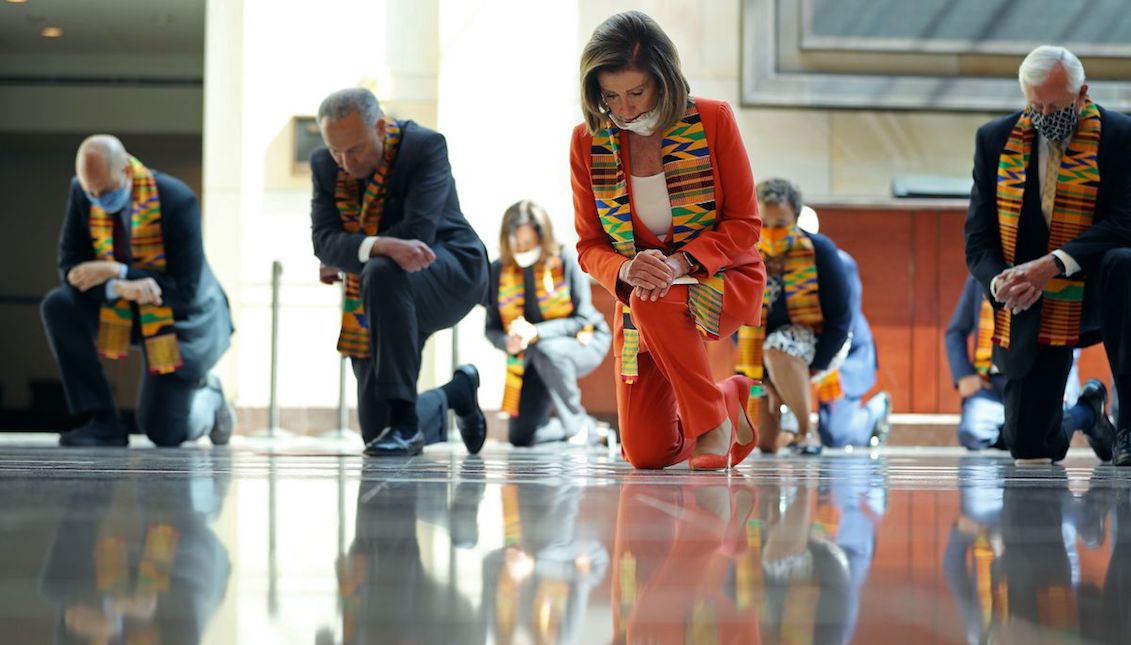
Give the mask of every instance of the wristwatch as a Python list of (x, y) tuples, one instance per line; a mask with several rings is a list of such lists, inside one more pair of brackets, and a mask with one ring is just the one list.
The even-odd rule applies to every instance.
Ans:
[(1065, 277), (1067, 270), (1065, 264), (1059, 256), (1055, 254), (1050, 254), (1053, 260), (1057, 267), (1058, 272), (1056, 277)]
[(686, 252), (681, 252), (688, 264), (688, 274), (691, 274), (699, 270), (701, 266), (695, 259), (692, 255)]

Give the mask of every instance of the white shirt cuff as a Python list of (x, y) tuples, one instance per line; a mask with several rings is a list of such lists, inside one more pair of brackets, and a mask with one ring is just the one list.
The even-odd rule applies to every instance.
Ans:
[(372, 248), (378, 239), (378, 236), (367, 236), (363, 241), (359, 247), (358, 256), (359, 261), (364, 264), (370, 257)]
[(992, 297), (996, 300), (997, 298), (997, 289), (998, 277), (995, 276), (991, 281), (990, 286), (990, 292)]
[(125, 279), (128, 271), (128, 266), (123, 263), (119, 263), (118, 279), (110, 279), (105, 284), (105, 293), (107, 300), (117, 300), (119, 297), (116, 287), (117, 280)]
[(1062, 250), (1057, 249), (1051, 252), (1051, 254), (1059, 258), (1065, 267), (1065, 277), (1070, 276), (1082, 270), (1080, 266), (1072, 257)]

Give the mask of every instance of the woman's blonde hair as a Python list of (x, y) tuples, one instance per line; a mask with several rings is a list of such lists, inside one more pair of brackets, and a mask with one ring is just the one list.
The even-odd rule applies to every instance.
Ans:
[(679, 121), (685, 113), (690, 90), (688, 82), (681, 69), (680, 60), (675, 45), (654, 20), (642, 12), (634, 10), (613, 15), (597, 27), (582, 52), (580, 68), (582, 110), (589, 133), (593, 134), (604, 127), (607, 120), (606, 112), (598, 79), (598, 73), (635, 70), (649, 74), (656, 86), (657, 106), (659, 113), (658, 131), (665, 131)]
[(546, 210), (537, 204), (529, 200), (521, 200), (513, 204), (505, 211), (500, 228), (499, 247), (500, 260), (503, 266), (509, 266), (514, 263), (510, 240), (521, 226), (530, 225), (539, 237), (543, 260), (560, 255), (560, 248), (556, 241), (551, 221)]

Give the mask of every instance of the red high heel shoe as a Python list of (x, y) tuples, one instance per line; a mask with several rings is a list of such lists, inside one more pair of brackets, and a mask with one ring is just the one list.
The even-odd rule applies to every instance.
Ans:
[(725, 380), (721, 387), (729, 412), (728, 418), (731, 422), (730, 446), (726, 454), (709, 454), (693, 455), (689, 460), (689, 467), (694, 470), (721, 470), (736, 466), (747, 457), (757, 444), (757, 432), (745, 413), (745, 408), (753, 381), (746, 376), (736, 375)]
[(730, 399), (731, 405), (732, 424), (734, 428), (729, 456), (729, 467), (735, 467), (747, 458), (757, 445), (758, 432), (756, 426), (749, 420), (746, 411), (753, 380), (743, 375), (736, 375), (727, 379), (725, 386), (729, 388), (737, 400), (737, 408), (733, 405), (734, 401)]

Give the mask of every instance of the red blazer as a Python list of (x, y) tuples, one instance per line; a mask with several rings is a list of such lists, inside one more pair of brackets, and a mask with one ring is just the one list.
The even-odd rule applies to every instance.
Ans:
[[(714, 229), (702, 232), (680, 249), (692, 255), (703, 267), (693, 277), (707, 277), (726, 268), (723, 314), (740, 320), (747, 325), (760, 325), (761, 305), (766, 279), (764, 264), (756, 248), (761, 228), (754, 182), (748, 158), (733, 111), (726, 102), (695, 97), (711, 156), (718, 221)], [(631, 289), (617, 289), (620, 267), (627, 259), (614, 250), (597, 214), (591, 179), (591, 158), (592, 138), (583, 122), (574, 129), (571, 144), (571, 169), (579, 261), (580, 266), (620, 301), (628, 305)], [(637, 217), (631, 201), (631, 182), (627, 182), (637, 250), (658, 249), (668, 255), (675, 250), (670, 245), (660, 241)], [(621, 149), (626, 176), (632, 173), (627, 131), (621, 131)], [(616, 346), (620, 347), (623, 337), (622, 318), (617, 314), (614, 318)]]

